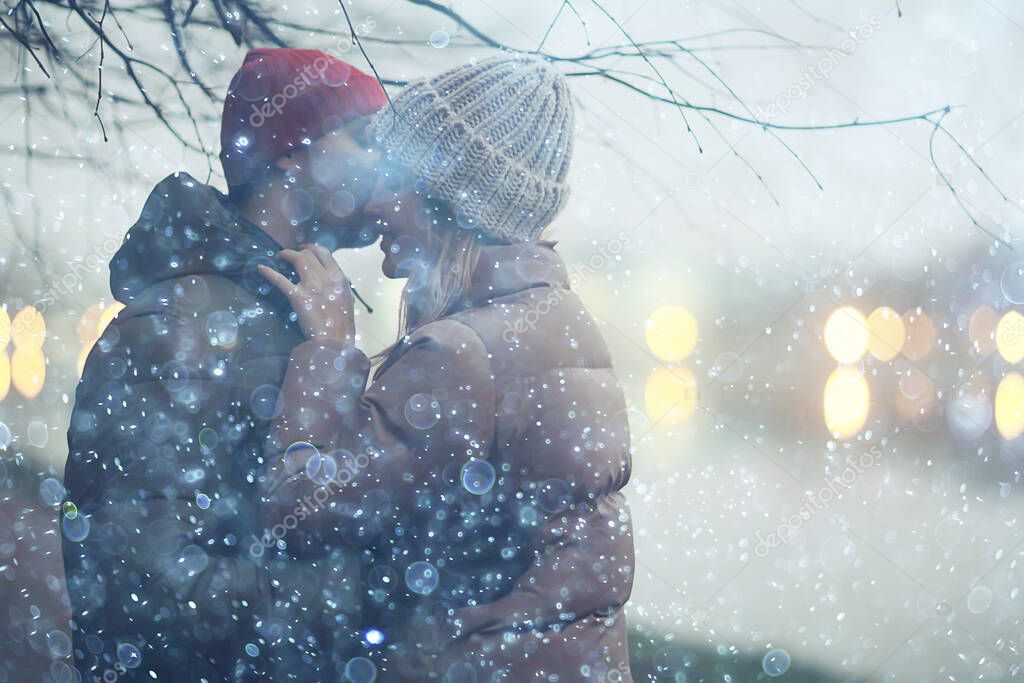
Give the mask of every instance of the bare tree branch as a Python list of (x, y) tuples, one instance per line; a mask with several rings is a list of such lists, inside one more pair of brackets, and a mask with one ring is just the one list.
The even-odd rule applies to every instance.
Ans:
[[(201, 136), (198, 115), (209, 117), (221, 97), (217, 71), (202, 72), (198, 67), (212, 37), (225, 36), (236, 46), (254, 47), (261, 43), (285, 47), (310, 36), (344, 36), (345, 27), (379, 82), (387, 86), (403, 86), (405, 81), (380, 74), (368, 45), (433, 50), (423, 41), (398, 36), (358, 34), (345, 0), (338, 0), (345, 24), (299, 21), (288, 15), (286, 6), (252, 0), (30, 0), (19, 0), (0, 14), (0, 44), (31, 59), (39, 70), (19, 68), (15, 86), (0, 87), (0, 96), (35, 101), (40, 111), (69, 118), (76, 107), (88, 102), (105, 142), (113, 132), (120, 139), (141, 119), (107, 115), (107, 106), (148, 114), (141, 121), (156, 121), (185, 149), (204, 154), (210, 176), (213, 172), (213, 154)], [(590, 47), (588, 27), (576, 4), (584, 0), (561, 0), (534, 53), (567, 67), (567, 76), (592, 78), (677, 110), (699, 153), (704, 150), (688, 114), (694, 114), (753, 175), (773, 201), (778, 202), (765, 177), (725, 136), (717, 123), (724, 119), (762, 130), (799, 164), (819, 190), (825, 186), (783, 134), (790, 133), (891, 126), (925, 122), (930, 129), (928, 158), (973, 224), (981, 228), (971, 208), (963, 201), (936, 162), (935, 147), (939, 132), (1005, 201), (1010, 201), (986, 170), (945, 124), (952, 106), (879, 120), (854, 120), (810, 125), (763, 120), (701, 53), (784, 48), (811, 50), (823, 48), (798, 42), (767, 29), (744, 27), (646, 42), (638, 41), (600, 0), (586, 0), (624, 37), (624, 42)], [(459, 34), (451, 47), (514, 52), (513, 46), (476, 25), (452, 7), (435, 0), (395, 0), (455, 23)], [(568, 9), (578, 20), (587, 49), (575, 54), (563, 54), (547, 48), (549, 36)], [(161, 26), (171, 38), (173, 56), (169, 61), (160, 50), (137, 50), (129, 36), (134, 26)], [(700, 91), (696, 97), (669, 82), (663, 69), (667, 63)], [(38, 155), (28, 137), (21, 151), (29, 162)], [(795, 8), (819, 23), (835, 26), (791, 0)], [(760, 36), (764, 43), (736, 43), (747, 36)], [(714, 105), (717, 96), (728, 97), (730, 106)], [(706, 80), (686, 68), (694, 63)], [(108, 18), (118, 29), (111, 35)], [(83, 159), (95, 156), (84, 152), (76, 155)]]

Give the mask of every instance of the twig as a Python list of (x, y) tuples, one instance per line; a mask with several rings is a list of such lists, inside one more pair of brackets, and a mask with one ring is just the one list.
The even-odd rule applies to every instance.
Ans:
[(801, 5), (797, 0), (790, 0), (790, 3), (802, 13), (817, 23), (834, 29), (840, 31), (844, 31), (845, 29), (837, 24), (826, 20), (814, 14)]
[(559, 8), (551, 22), (547, 28), (537, 48), (534, 52), (540, 53), (547, 39), (565, 8), (568, 7), (575, 15), (580, 22), (584, 30), (585, 40), (588, 47), (590, 46), (590, 40), (586, 22), (572, 4), (570, 0), (563, 0)]
[(0, 14), (0, 24), (10, 32), (17, 42), (21, 44), (46, 76), (48, 79), (51, 75), (36, 54), (34, 49), (24, 37), (7, 23)]
[(929, 155), (933, 166), (940, 178), (949, 190), (960, 207), (972, 222), (974, 226), (1000, 243), (1012, 250), (1013, 246), (1008, 242), (997, 236), (984, 227), (967, 208), (960, 196), (959, 193), (939, 166), (935, 156), (934, 147), (934, 142), (936, 134), (939, 130), (944, 130), (942, 123), (945, 118), (950, 112), (950, 107), (947, 106), (940, 114), (934, 124), (933, 129), (929, 137)]
[(384, 92), (393, 114), (397, 117), (397, 112), (391, 99), (384, 86), (384, 84), (374, 64), (370, 59), (355, 29), (348, 11), (344, 4), (344, 0), (338, 0), (348, 25), (354, 41), (359, 48), (364, 58), (367, 62), (371, 70)]
[(644, 61), (652, 69), (664, 86), (672, 96), (673, 102), (681, 114), (688, 133), (690, 133), (698, 149), (698, 153), (704, 153), (701, 145), (686, 116), (684, 111), (676, 97), (674, 92), (669, 86), (657, 68), (622, 25), (596, 0), (591, 0), (592, 4), (605, 16), (612, 22), (634, 47)]
[(455, 22), (461, 27), (490, 47), (505, 50), (509, 49), (503, 44), (487, 35), (464, 19), (463, 17), (451, 9), (431, 0), (407, 0), (411, 3), (415, 5), (426, 7), (447, 17)]
[[(18, 0), (15, 7), (0, 18), (0, 37), (37, 64), (48, 80), (34, 82), (23, 70), (15, 87), (0, 87), (0, 97), (33, 97), (41, 104), (34, 111), (63, 116), (68, 101), (89, 100), (105, 141), (144, 118), (104, 115), (104, 103), (115, 113), (122, 107), (142, 111), (159, 121), (184, 148), (204, 154), (212, 174), (212, 156), (204, 143), (187, 88), (197, 86), (211, 102), (220, 96), (204, 74), (193, 68), (195, 51), (183, 31), (192, 25), (229, 34), (236, 45), (253, 47), (254, 40), (287, 47), (286, 35), (331, 35), (329, 28), (275, 16), (277, 5), (249, 0), (210, 0), (209, 5), (190, 0), (180, 10), (169, 0), (34, 0)], [(721, 118), (759, 128), (797, 161), (819, 189), (824, 186), (782, 132), (821, 131), (925, 121), (930, 128), (931, 162), (945, 182), (950, 176), (937, 166), (933, 150), (940, 131), (1006, 203), (1010, 200), (986, 170), (945, 124), (950, 107), (890, 119), (811, 125), (798, 125), (759, 120), (743, 98), (722, 78), (714, 61), (700, 55), (710, 51), (766, 50), (785, 45), (799, 50), (812, 47), (765, 28), (739, 27), (665, 40), (637, 41), (604, 5), (604, 0), (592, 0), (594, 6), (625, 38), (624, 43), (591, 46), (587, 24), (573, 0), (562, 0), (535, 53), (551, 61), (567, 64), (570, 77), (591, 76), (631, 91), (656, 104), (677, 108), (700, 153), (703, 149), (689, 116), (699, 116), (777, 202), (765, 178), (720, 130)], [(177, 61), (189, 74), (183, 79), (141, 56), (128, 53), (135, 49), (119, 17), (122, 12), (137, 22), (159, 23), (171, 31)], [(404, 0), (407, 5), (422, 8), (455, 22), (461, 36), (453, 47), (513, 51), (509, 44), (472, 23), (442, 0)], [(554, 54), (548, 44), (555, 25), (569, 8), (582, 24), (588, 47), (576, 54)], [(381, 86), (405, 85), (404, 80), (382, 77), (367, 52), (367, 43), (415, 48), (423, 41), (394, 37), (362, 37), (357, 34), (344, 0), (339, 1), (354, 41)], [(691, 100), (663, 76), (664, 60), (713, 98), (720, 93), (736, 102), (727, 108)], [(80, 57), (67, 46), (79, 44), (52, 33), (53, 22), (45, 24), (46, 10), (67, 10), (62, 27), (69, 36), (80, 29), (73, 21), (79, 19), (94, 42)], [(108, 52), (121, 62), (129, 87), (107, 78)], [(99, 69), (77, 63), (99, 43)], [(739, 44), (730, 37), (745, 35), (766, 36), (765, 44)], [(681, 56), (697, 63), (710, 78), (701, 79), (681, 62)], [(950, 181), (949, 188), (974, 224), (977, 219)], [(110, 34), (108, 17), (113, 19), (124, 41)], [(798, 0), (790, 2), (817, 22), (828, 23), (809, 13)], [(163, 85), (173, 89), (172, 103), (168, 103)], [(27, 158), (34, 158), (32, 148), (22, 150)], [(643, 61), (644, 69), (630, 67)], [(896, 0), (896, 9), (902, 15), (900, 1)]]
[[(170, 30), (170, 34), (180, 63), (190, 78), (211, 101), (218, 101), (217, 97), (207, 85), (200, 79), (191, 65), (180, 33), (176, 26), (175, 13), (172, 0), (163, 0), (163, 10), (165, 18)], [(182, 32), (187, 20), (182, 25)], [(191, 13), (192, 7), (188, 12)]]

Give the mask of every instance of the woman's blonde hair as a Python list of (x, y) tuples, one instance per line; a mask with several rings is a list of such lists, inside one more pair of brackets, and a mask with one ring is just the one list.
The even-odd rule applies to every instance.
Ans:
[(487, 239), (476, 231), (441, 225), (429, 228), (427, 238), (436, 245), (436, 258), (424, 268), (411, 276), (403, 289), (399, 310), (399, 331), (398, 340), (371, 358), (374, 365), (381, 365), (393, 352), (415, 329), (446, 316), (465, 304), (473, 273), (479, 260), (480, 248)]

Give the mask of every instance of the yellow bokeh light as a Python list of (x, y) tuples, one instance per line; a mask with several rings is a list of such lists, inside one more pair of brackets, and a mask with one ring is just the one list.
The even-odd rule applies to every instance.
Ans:
[(4, 350), (7, 346), (10, 340), (11, 332), (11, 322), (8, 314), (5, 309), (0, 309), (0, 351)]
[(699, 331), (697, 321), (687, 309), (679, 306), (661, 306), (654, 311), (645, 323), (645, 337), (647, 345), (655, 356), (661, 360), (672, 363), (682, 361), (692, 353), (698, 340)]
[(997, 388), (994, 405), (994, 417), (998, 431), (1005, 439), (1013, 439), (1024, 433), (1024, 378), (1019, 373), (1013, 372), (1004, 377)]
[(884, 306), (875, 309), (869, 316), (867, 320), (869, 332), (868, 350), (877, 360), (888, 361), (896, 357), (902, 348), (906, 338), (906, 328), (900, 315), (894, 309)]
[(32, 306), (26, 306), (19, 311), (11, 323), (12, 336), (15, 347), (38, 349), (42, 347), (46, 334), (45, 322), (42, 315)]
[(848, 439), (856, 435), (865, 424), (868, 414), (870, 402), (870, 392), (866, 381), (861, 373), (853, 368), (841, 367), (832, 372), (826, 383), (824, 393), (824, 416), (826, 427), (837, 439)]
[(690, 369), (681, 367), (669, 369), (659, 366), (653, 370), (647, 379), (645, 389), (645, 402), (647, 415), (652, 424), (656, 422), (665, 425), (679, 425), (685, 423), (695, 412), (699, 393), (696, 380)]
[(45, 356), (41, 348), (28, 347), (16, 347), (11, 360), (11, 369), (12, 381), (15, 388), (23, 397), (31, 399), (36, 397), (42, 389), (44, 384), (46, 371)]
[(84, 371), (84, 365), (91, 350), (106, 328), (115, 317), (125, 308), (124, 304), (116, 301), (105, 308), (102, 304), (95, 304), (85, 311), (79, 321), (77, 329), (78, 336), (83, 345), (79, 353), (77, 364), (78, 377), (81, 377)]
[(91, 345), (96, 340), (100, 317), (103, 311), (103, 305), (98, 303), (88, 308), (82, 315), (76, 328), (76, 332), (79, 340), (82, 344)]
[(833, 312), (825, 324), (824, 333), (825, 344), (829, 352), (838, 362), (846, 364), (855, 362), (863, 356), (868, 347), (869, 333), (868, 324), (865, 318), (857, 309), (848, 306), (840, 308)]
[(8, 394), (11, 382), (11, 367), (8, 355), (0, 348), (0, 400), (3, 400)]
[(89, 355), (94, 345), (94, 341), (82, 347), (79, 353), (77, 361), (77, 373), (79, 378), (81, 378), (84, 372), (84, 366)]
[(982, 304), (971, 316), (968, 325), (968, 332), (970, 341), (978, 353), (983, 356), (989, 355), (996, 349), (995, 342), (995, 332), (1000, 316), (990, 307)]
[(104, 309), (98, 320), (96, 338), (98, 339), (102, 334), (105, 329), (116, 316), (125, 308), (124, 304), (116, 301)]
[(996, 346), (1001, 356), (1009, 363), (1015, 364), (1024, 359), (1024, 317), (1016, 311), (1009, 311), (1000, 320), (996, 329)]

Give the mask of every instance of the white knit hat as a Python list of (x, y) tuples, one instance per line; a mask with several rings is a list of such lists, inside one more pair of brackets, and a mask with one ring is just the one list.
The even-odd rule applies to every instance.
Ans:
[(436, 195), (450, 202), (461, 225), (510, 241), (534, 241), (563, 208), (570, 190), (565, 182), (573, 144), (573, 111), (566, 80), (555, 68), (540, 58), (522, 55), (505, 55), (454, 68), (432, 78), (413, 82), (393, 98), (393, 107), (384, 106), (369, 127), (369, 136), (381, 145), (390, 160), (410, 169)]

